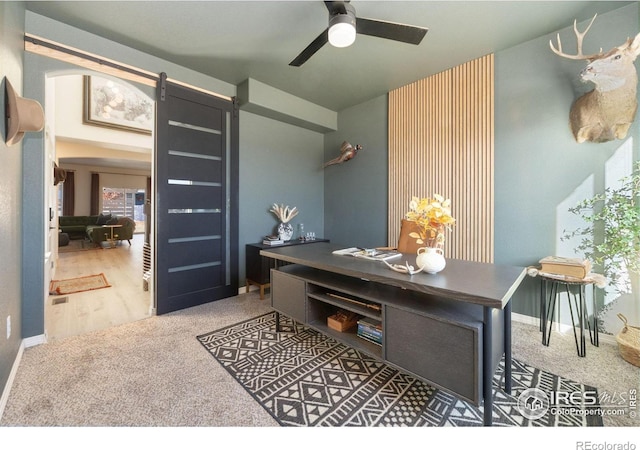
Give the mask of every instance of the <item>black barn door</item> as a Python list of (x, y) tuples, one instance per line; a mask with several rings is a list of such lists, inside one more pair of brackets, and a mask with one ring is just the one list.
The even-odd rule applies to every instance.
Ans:
[(157, 95), (156, 154), (156, 244), (156, 302), (157, 314), (163, 314), (235, 295), (238, 291), (237, 250), (237, 230), (238, 118), (234, 103), (223, 99), (167, 82), (163, 73)]

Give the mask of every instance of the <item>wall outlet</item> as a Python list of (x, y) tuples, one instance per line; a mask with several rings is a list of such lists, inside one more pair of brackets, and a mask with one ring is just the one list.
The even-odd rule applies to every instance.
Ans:
[(9, 339), (11, 335), (11, 315), (7, 316), (6, 323), (7, 335), (7, 339)]

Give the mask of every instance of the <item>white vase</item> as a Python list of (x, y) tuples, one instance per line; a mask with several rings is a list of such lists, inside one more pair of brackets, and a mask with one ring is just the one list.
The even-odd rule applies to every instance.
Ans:
[(416, 265), (420, 270), (430, 274), (434, 274), (443, 270), (446, 265), (446, 261), (444, 257), (443, 250), (439, 248), (427, 247), (418, 248), (416, 260)]
[(279, 237), (284, 241), (290, 241), (293, 235), (293, 228), (291, 224), (289, 223), (280, 223), (278, 227), (278, 231)]

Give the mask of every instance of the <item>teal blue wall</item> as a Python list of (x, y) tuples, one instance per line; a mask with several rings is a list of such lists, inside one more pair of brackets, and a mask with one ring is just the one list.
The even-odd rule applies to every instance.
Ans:
[(326, 235), (333, 242), (349, 246), (371, 247), (387, 245), (388, 177), (388, 155), (387, 94), (342, 111), (338, 115), (338, 131), (325, 134), (324, 161), (331, 160), (340, 154), (339, 148), (344, 140), (354, 145), (360, 144), (363, 148), (353, 160), (337, 165), (330, 166), (324, 169), (324, 183), (325, 225)]
[[(22, 261), (20, 241), (20, 232), (23, 221), (20, 212), (22, 201), (22, 158), (23, 144), (19, 143), (9, 147), (5, 143), (6, 132), (4, 120), (5, 96), (5, 79), (8, 79), (18, 95), (23, 96), (23, 59), (24, 5), (20, 2), (0, 2), (0, 111), (3, 111), (0, 123), (0, 152), (2, 156), (3, 175), (0, 179), (0, 203), (2, 210), (0, 217), (0, 253), (2, 257), (2, 268), (0, 272), (0, 409), (3, 404), (2, 400), (9, 392), (4, 390), (20, 348), (22, 340), (22, 315), (21, 308), (22, 286)], [(7, 317), (11, 317), (11, 334), (7, 339)]]
[[(556, 39), (553, 33), (497, 53), (495, 64), (495, 262), (525, 266), (537, 263), (542, 257), (555, 254), (573, 256), (574, 243), (560, 241), (564, 229), (573, 229), (577, 219), (566, 211), (579, 200), (603, 189), (606, 166), (629, 147), (634, 158), (638, 160), (638, 121), (637, 118), (627, 139), (603, 143), (576, 143), (569, 129), (568, 120), (569, 111), (574, 98), (593, 88), (593, 83), (581, 84), (578, 75), (587, 62), (567, 60), (556, 55), (549, 49), (549, 39)], [(596, 53), (601, 46), (605, 51), (622, 44), (639, 32), (638, 3), (598, 16), (584, 42), (584, 53)], [(513, 312), (534, 316), (538, 315), (538, 281), (529, 278), (514, 298)], [(575, 39), (572, 28), (560, 30), (564, 50), (571, 53), (575, 48)], [(587, 22), (578, 24), (580, 31), (586, 28)]]
[(247, 112), (240, 111), (240, 193), (239, 234), (240, 286), (244, 285), (245, 277), (245, 244), (260, 242), (265, 235), (276, 233), (278, 221), (274, 214), (269, 211), (274, 203), (298, 207), (299, 214), (291, 221), (295, 231), (299, 223), (303, 223), (306, 231), (315, 231), (317, 238), (325, 235), (323, 193), (323, 174), (321, 169), (323, 154), (323, 134)]

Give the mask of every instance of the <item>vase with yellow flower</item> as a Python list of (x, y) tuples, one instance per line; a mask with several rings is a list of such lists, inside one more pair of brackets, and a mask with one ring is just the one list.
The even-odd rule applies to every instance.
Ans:
[(445, 232), (450, 231), (456, 220), (451, 215), (450, 200), (438, 194), (434, 194), (433, 198), (423, 198), (413, 197), (409, 206), (410, 210), (404, 215), (407, 220), (415, 223), (418, 231), (411, 232), (409, 236), (416, 239), (416, 244), (425, 245), (417, 250), (416, 264), (419, 270), (432, 274), (442, 271), (446, 266), (444, 255)]

